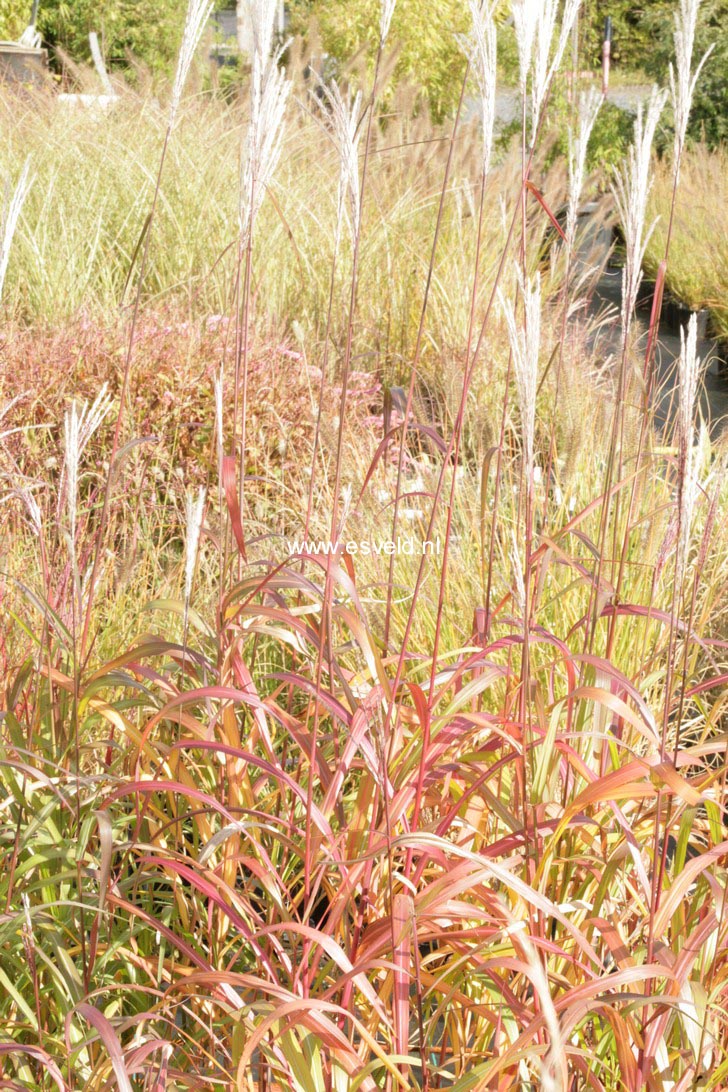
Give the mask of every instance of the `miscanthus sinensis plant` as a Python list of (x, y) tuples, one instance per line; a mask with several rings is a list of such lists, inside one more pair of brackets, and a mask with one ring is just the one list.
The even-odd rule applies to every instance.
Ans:
[[(694, 321), (682, 340), (677, 446), (634, 450), (628, 430), (601, 424), (625, 411), (606, 381), (594, 391), (583, 375), (609, 371), (573, 322), (558, 348), (576, 361), (570, 399), (588, 436), (573, 453), (557, 431), (563, 410), (551, 369), (563, 311), (539, 252), (541, 215), (517, 155), (503, 167), (489, 154), (496, 51), (491, 9), (472, 4), (471, 55), (484, 118), (483, 149), (461, 151), (457, 135), (377, 125), (377, 78), (367, 105), (330, 84), (323, 99), (339, 162), (313, 147), (303, 181), (290, 171), (289, 231), (262, 233), (260, 257), (322, 278), (273, 322), (262, 281), (246, 277), (261, 341), (270, 320), (271, 342), (249, 370), (248, 441), (228, 455), (223, 435), (232, 399), (220, 367), (234, 323), (219, 315), (220, 338), (182, 356), (173, 381), (164, 373), (159, 329), (149, 338), (147, 400), (170, 461), (166, 468), (147, 445), (145, 404), (118, 461), (100, 443), (108, 395), (69, 408), (60, 493), (25, 475), (25, 555), (59, 527), (60, 578), (46, 581), (43, 605), (27, 563), (14, 609), (27, 644), (0, 650), (7, 676), (0, 722), (0, 1083), (27, 1088), (219, 1087), (240, 1092), (373, 1092), (582, 1087), (605, 1092), (725, 1087), (728, 1070), (723, 988), (728, 968), (723, 768), (725, 551), (714, 545), (727, 503), (717, 484), (703, 507), (690, 500), (699, 366)], [(257, 4), (248, 173), (270, 187), (283, 130), (281, 74), (269, 4)], [(343, 306), (327, 277), (333, 202), (339, 223), (348, 209), (364, 264), (381, 260), (386, 294), (405, 294), (418, 334), (385, 341), (386, 317), (362, 307), (355, 261)], [(561, 39), (555, 5), (517, 3), (527, 136), (534, 145)], [(130, 538), (135, 582), (123, 600), (112, 583), (92, 619), (114, 617), (79, 650), (65, 623), (70, 570), (123, 549)], [(651, 141), (662, 101), (656, 95), (636, 125), (636, 145), (617, 188), (628, 229), (627, 308), (641, 271)], [(444, 548), (396, 562), (344, 550), (344, 536), (376, 538), (405, 494), (402, 525)], [(321, 510), (310, 521), (332, 533), (328, 551), (281, 548), (277, 528), (303, 524), (307, 456), (319, 441)], [(582, 99), (568, 166), (567, 242), (572, 244), (596, 99)], [(695, 601), (685, 619), (667, 558), (677, 544), (677, 512), (697, 543)], [(120, 484), (106, 537), (93, 534), (100, 498), (92, 476), (82, 477), (92, 451)], [(404, 190), (400, 246), (378, 211), (400, 160), (421, 186)], [(304, 300), (334, 316), (317, 344), (287, 338)], [(386, 368), (412, 383), (400, 424), (381, 414)], [(452, 181), (460, 171), (483, 186), (477, 217), (452, 213)], [(442, 408), (420, 373), (421, 345), (447, 375), (455, 394)], [(431, 300), (466, 296), (467, 325), (434, 323)], [(248, 248), (258, 213), (252, 192), (236, 226), (234, 186), (228, 231)], [(333, 398), (316, 397), (330, 344), (343, 363)], [(161, 409), (201, 385), (202, 393), (174, 427)], [(624, 441), (623, 471), (605, 479), (605, 451), (617, 433)], [(446, 249), (462, 238), (463, 279), (450, 279)], [(464, 429), (485, 396), (495, 406), (482, 431)], [(608, 575), (624, 534), (629, 549), (618, 589)], [(380, 52), (387, 39), (393, 4), (378, 9)], [(426, 235), (413, 233), (418, 206), (434, 207)], [(236, 296), (236, 349), (251, 353)], [(309, 253), (308, 225), (318, 219), (325, 242)], [(194, 345), (187, 316), (170, 338)], [(175, 140), (189, 114), (179, 101), (173, 115)], [(74, 383), (77, 348), (58, 382)], [(630, 503), (603, 503), (623, 495), (640, 476)], [(380, 189), (366, 194), (371, 160)], [(235, 462), (248, 506), (238, 506)], [(230, 135), (228, 112), (212, 146)], [(549, 447), (552, 473), (536, 474)], [(75, 538), (78, 563), (61, 547)], [(197, 449), (179, 437), (203, 434)]]

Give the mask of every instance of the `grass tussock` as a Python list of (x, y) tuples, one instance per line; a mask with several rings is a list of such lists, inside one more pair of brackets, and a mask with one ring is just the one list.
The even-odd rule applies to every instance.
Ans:
[[(692, 147), (684, 159), (672, 227), (673, 243), (665, 284), (677, 300), (693, 310), (709, 309), (713, 333), (728, 340), (728, 306), (726, 302), (726, 289), (728, 285), (728, 235), (720, 210), (728, 196), (728, 165), (725, 149), (708, 150), (704, 145), (699, 144)], [(665, 250), (672, 199), (672, 176), (666, 165), (661, 164), (656, 167), (654, 188), (651, 198), (651, 214), (657, 220), (646, 257), (646, 269), (655, 276)]]
[[(0, 331), (0, 499), (7, 533), (0, 544), (0, 987), (0, 1083), (10, 1088), (329, 1090), (723, 1089), (728, 1081), (725, 984), (728, 967), (726, 780), (728, 592), (726, 452), (696, 417), (700, 376), (694, 323), (684, 334), (674, 415), (659, 430), (651, 410), (653, 329), (642, 338), (632, 315), (639, 285), (657, 96), (618, 188), (628, 232), (623, 312), (595, 315), (587, 304), (599, 269), (579, 225), (586, 145), (598, 102), (583, 99), (570, 164), (550, 167), (538, 141), (560, 48), (555, 3), (519, 12), (526, 140), (494, 156), (490, 116), (495, 26), (472, 4), (483, 122), (436, 130), (407, 115), (379, 117), (392, 3), (384, 5), (371, 95), (356, 100), (332, 85), (316, 101), (283, 82), (264, 3), (248, 106), (172, 96), (172, 114), (132, 95), (108, 115), (64, 113), (48, 99), (26, 100), (0, 138), (14, 180), (29, 153), (32, 179), (13, 236)], [(551, 210), (566, 207), (566, 232)], [(676, 230), (669, 265), (681, 257)]]

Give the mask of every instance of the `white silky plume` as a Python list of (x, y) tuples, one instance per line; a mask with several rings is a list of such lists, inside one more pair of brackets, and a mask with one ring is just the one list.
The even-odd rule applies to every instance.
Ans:
[(284, 47), (274, 50), (277, 5), (276, 0), (248, 0), (253, 50), (251, 80), (251, 116), (247, 134), (241, 178), (239, 215), (241, 232), (246, 240), (251, 233), (266, 190), (271, 181), (280, 157), (284, 114), (292, 86), (279, 64)]
[(594, 87), (580, 95), (578, 106), (578, 127), (576, 133), (569, 131), (568, 172), (568, 196), (566, 230), (567, 246), (571, 249), (575, 243), (578, 219), (578, 213), (585, 177), (588, 146), (591, 135), (603, 98)]
[(33, 180), (29, 178), (30, 166), (29, 160), (26, 160), (2, 221), (0, 225), (0, 299), (2, 298), (3, 288), (7, 271), (12, 244), (23, 207), (31, 187)]
[(628, 336), (642, 275), (642, 264), (652, 228), (646, 229), (647, 204), (651, 185), (651, 155), (655, 131), (666, 101), (666, 93), (654, 87), (649, 98), (646, 113), (640, 103), (636, 119), (634, 142), (629, 151), (626, 163), (617, 176), (613, 190), (625, 237), (625, 262), (623, 273), (622, 325), (624, 340)]
[(186, 492), (186, 541), (185, 564), (185, 606), (188, 607), (190, 602), (202, 526), (206, 494), (204, 487), (200, 487), (196, 497), (191, 489)]
[(188, 6), (181, 47), (178, 59), (170, 105), (169, 122), (170, 130), (174, 127), (184, 87), (187, 80), (195, 53), (213, 8), (213, 0), (191, 0)]
[(554, 50), (553, 45), (558, 7), (557, 0), (544, 0), (540, 7), (534, 46), (532, 93), (532, 139), (535, 134), (551, 81), (561, 65), (566, 47), (581, 5), (581, 0), (566, 0), (564, 5), (560, 32)]
[(337, 150), (340, 168), (339, 173), (337, 232), (337, 242), (348, 194), (352, 231), (352, 235), (356, 232), (360, 217), (360, 193), (359, 148), (362, 131), (362, 95), (360, 91), (353, 97), (343, 93), (336, 81), (332, 80), (328, 85), (320, 81), (318, 87), (321, 96), (319, 102), (325, 113), (328, 124), (326, 128)]
[(714, 47), (713, 43), (706, 52), (693, 73), (692, 68), (697, 22), (701, 0), (680, 0), (679, 9), (675, 14), (674, 40), (676, 59), (676, 70), (670, 64), (670, 88), (674, 114), (674, 168), (676, 181), (679, 175), (680, 161), (685, 141), (693, 97), (699, 76)]
[(381, 6), (380, 23), (380, 44), (382, 49), (386, 42), (389, 34), (396, 5), (396, 0), (382, 0)]
[(521, 95), (525, 96), (527, 87), (528, 77), (533, 60), (533, 51), (540, 14), (541, 0), (512, 0), (512, 16), (515, 32), (519, 62), (519, 72)]
[(71, 542), (75, 544), (77, 522), (79, 469), (82, 455), (89, 442), (111, 409), (112, 400), (105, 383), (91, 406), (86, 403), (73, 402), (66, 412), (64, 420), (64, 463), (58, 502), (65, 493), (67, 518)]
[(487, 176), (490, 166), (494, 136), (497, 75), (497, 32), (491, 9), (487, 3), (481, 7), (478, 0), (468, 0), (473, 26), (471, 38), (460, 43), (469, 61), (477, 83), (482, 127), (482, 174)]

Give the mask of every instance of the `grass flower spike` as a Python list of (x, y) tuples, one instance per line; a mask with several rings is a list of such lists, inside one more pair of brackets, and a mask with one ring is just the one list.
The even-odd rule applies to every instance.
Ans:
[(676, 60), (676, 71), (670, 64), (670, 88), (674, 114), (674, 170), (679, 177), (680, 162), (684, 147), (692, 101), (699, 76), (714, 47), (714, 42), (703, 56), (694, 73), (692, 71), (696, 27), (701, 0), (680, 0), (679, 10), (675, 15), (675, 24), (674, 37)]
[(104, 384), (90, 408), (86, 402), (79, 405), (75, 400), (66, 412), (64, 423), (64, 468), (59, 499), (65, 495), (66, 508), (71, 542), (75, 544), (76, 536), (78, 496), (78, 479), (81, 457), (89, 442), (111, 409), (112, 399)]
[(588, 146), (594, 124), (602, 102), (602, 96), (593, 88), (579, 96), (578, 117), (578, 129), (576, 135), (570, 130), (569, 135), (568, 170), (568, 196), (566, 230), (567, 247), (573, 248), (576, 236), (579, 209), (585, 176)]
[(188, 490), (186, 497), (186, 540), (185, 563), (185, 609), (188, 609), (191, 597), (204, 512), (206, 493), (204, 487), (199, 487), (196, 499), (192, 490)]
[(0, 300), (2, 296), (3, 288), (8, 266), (11, 247), (23, 206), (32, 184), (32, 180), (29, 180), (29, 161), (26, 160), (4, 217), (3, 222), (0, 226)]
[(468, 0), (472, 19), (473, 29), (471, 39), (462, 44), (475, 76), (478, 88), (481, 117), (483, 146), (482, 153), (482, 172), (484, 176), (488, 174), (492, 152), (494, 132), (496, 97), (497, 63), (497, 31), (488, 3), (481, 7), (477, 0)]
[(533, 52), (537, 29), (539, 25), (541, 0), (513, 0), (512, 7), (512, 15), (515, 31), (519, 63), (520, 85), (521, 95), (525, 96), (527, 88), (528, 78), (533, 60)]
[(320, 80), (318, 87), (321, 95), (320, 102), (330, 120), (330, 124), (327, 128), (336, 147), (340, 160), (337, 225), (337, 239), (343, 218), (347, 195), (349, 199), (352, 235), (356, 230), (360, 215), (359, 147), (362, 131), (362, 95), (359, 91), (352, 99), (350, 95), (344, 95), (336, 81), (332, 80), (328, 85)]
[(178, 60), (170, 105), (169, 122), (170, 130), (174, 127), (184, 87), (187, 80), (194, 56), (205, 28), (212, 12), (213, 6), (212, 0), (190, 0)]
[(252, 232), (266, 189), (271, 180), (280, 156), (284, 114), (290, 91), (291, 85), (279, 63), (282, 51), (273, 49), (275, 22), (277, 6), (274, 0), (252, 0), (249, 5), (254, 47), (251, 81), (251, 116), (247, 135), (241, 186), (240, 219), (241, 229), (244, 239)]
[(650, 231), (646, 226), (647, 205), (650, 189), (650, 170), (652, 147), (655, 131), (666, 101), (666, 92), (653, 88), (648, 104), (646, 114), (640, 104), (636, 118), (634, 143), (630, 149), (626, 165), (618, 175), (614, 187), (614, 195), (625, 233), (626, 258), (623, 274), (623, 298), (622, 302), (623, 340), (628, 334), (642, 276), (642, 265)]
[(549, 86), (563, 59), (564, 52), (581, 5), (581, 0), (565, 0), (560, 33), (552, 56), (552, 49), (556, 25), (557, 7), (557, 0), (542, 0), (535, 35), (533, 69), (532, 98), (532, 135), (536, 133), (539, 119), (545, 103)]
[(392, 20), (396, 6), (396, 0), (382, 0), (381, 6), (380, 27), (380, 48), (383, 48), (389, 35)]

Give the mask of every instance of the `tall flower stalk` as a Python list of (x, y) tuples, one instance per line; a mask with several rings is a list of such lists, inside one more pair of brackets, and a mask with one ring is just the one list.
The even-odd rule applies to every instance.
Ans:
[(79, 497), (79, 472), (82, 455), (94, 435), (110, 411), (112, 400), (104, 384), (90, 407), (87, 403), (78, 404), (75, 400), (66, 412), (64, 420), (64, 461), (59, 494), (58, 519), (62, 520), (64, 506), (67, 524), (69, 550), (76, 583), (74, 622), (82, 616), (82, 603), (80, 579), (77, 570), (77, 557), (76, 553)]
[(239, 489), (239, 504), (243, 512), (245, 488), (245, 465), (252, 267), (253, 244), (256, 220), (266, 192), (279, 161), (283, 134), (283, 122), (291, 85), (280, 62), (284, 47), (274, 48), (278, 4), (273, 0), (248, 0), (249, 14), (252, 36), (252, 61), (250, 103), (250, 118), (244, 145), (240, 181), (237, 292), (239, 304), (236, 315), (236, 344), (233, 405), (233, 451), (240, 436), (241, 467)]
[[(541, 287), (539, 274), (531, 282), (522, 280), (517, 270), (521, 295), (523, 300), (523, 319), (518, 323), (515, 306), (499, 292), (501, 309), (507, 325), (515, 378), (520, 419), (522, 458), (522, 470), (525, 498), (525, 520), (523, 577), (519, 584), (523, 587), (523, 622), (520, 703), (519, 715), (523, 732), (522, 791), (523, 799), (524, 831), (528, 837), (528, 766), (526, 757), (529, 750), (530, 722), (529, 710), (531, 581), (531, 560), (533, 544), (533, 493), (536, 404), (541, 333)], [(534, 817), (534, 847), (537, 842)]]
[(579, 211), (585, 180), (588, 148), (595, 122), (603, 100), (601, 94), (593, 88), (579, 96), (577, 115), (577, 130), (570, 129), (568, 143), (568, 194), (565, 236), (566, 234), (567, 260), (572, 257), (576, 241)]
[(690, 318), (687, 330), (681, 328), (681, 346), (678, 364), (679, 396), (678, 407), (678, 507), (679, 531), (676, 563), (677, 587), (681, 585), (687, 567), (693, 511), (698, 490), (696, 449), (694, 443), (694, 424), (701, 362), (697, 354), (697, 317), (694, 313)]
[(521, 434), (525, 479), (528, 484), (533, 477), (536, 398), (541, 319), (541, 294), (540, 277), (538, 273), (533, 282), (520, 282), (524, 311), (522, 324), (518, 323), (514, 305), (499, 292), (501, 308), (506, 320), (513, 359), (521, 423)]
[(681, 160), (685, 146), (688, 124), (695, 90), (702, 70), (714, 48), (714, 42), (706, 51), (695, 69), (692, 68), (697, 24), (701, 0), (680, 0), (679, 9), (675, 14), (674, 40), (676, 60), (675, 66), (670, 65), (670, 93), (673, 107), (674, 121), (673, 165), (674, 179), (674, 195), (679, 181)]
[(625, 261), (622, 280), (622, 350), (624, 355), (631, 330), (633, 317), (642, 276), (642, 265), (652, 229), (646, 225), (648, 199), (651, 187), (651, 176), (650, 172), (652, 149), (656, 128), (665, 105), (667, 94), (654, 87), (651, 92), (646, 113), (640, 103), (635, 124), (634, 142), (630, 148), (625, 166), (617, 176), (613, 189), (615, 200), (625, 236)]
[(320, 80), (319, 85), (320, 97), (318, 101), (325, 114), (325, 127), (335, 146), (339, 162), (339, 180), (336, 219), (327, 311), (321, 367), (318, 404), (312, 452), (304, 535), (308, 535), (312, 516), (325, 386), (327, 379), (333, 305), (340, 246), (344, 223), (347, 219), (347, 204), (349, 208), (349, 223), (352, 241), (354, 243), (360, 219), (361, 201), (361, 183), (359, 171), (359, 150), (364, 112), (361, 91), (355, 94), (343, 93), (336, 80), (327, 85)]
[(161, 182), (170, 140), (177, 118), (182, 96), (200, 40), (213, 8), (213, 0), (189, 0), (181, 48), (179, 53), (166, 127), (155, 184), (151, 207), (143, 232), (137, 284), (119, 393), (119, 400), (109, 460), (109, 468), (105, 485), (94, 560), (90, 576), (87, 603), (81, 639), (81, 661), (85, 657), (90, 627), (93, 604), (109, 514), (116, 459), (120, 447), (122, 424), (134, 354), (137, 326), (148, 259), (152, 229), (161, 190)]
[[(646, 114), (640, 103), (635, 123), (635, 136), (625, 165), (615, 181), (613, 191), (625, 238), (625, 261), (622, 275), (621, 342), (620, 360), (612, 416), (611, 436), (605, 468), (599, 531), (599, 556), (591, 589), (588, 616), (590, 621), (585, 630), (585, 648), (592, 648), (596, 629), (602, 585), (602, 575), (609, 524), (613, 513), (612, 492), (615, 470), (619, 481), (622, 467), (629, 354), (629, 348), (638, 293), (642, 278), (642, 264), (652, 228), (646, 226), (647, 206), (651, 183), (651, 156), (655, 131), (666, 101), (666, 94), (654, 87), (649, 97)], [(612, 566), (619, 571), (619, 503), (617, 498), (613, 530)], [(611, 644), (614, 634), (613, 626), (607, 637), (607, 648)], [(620, 578), (613, 574), (613, 583)]]
[[(555, 430), (554, 425), (560, 402), (564, 355), (570, 310), (570, 297), (572, 274), (576, 252), (576, 245), (579, 221), (579, 213), (586, 176), (588, 147), (595, 122), (603, 100), (602, 95), (594, 88), (580, 95), (578, 100), (576, 129), (570, 127), (568, 137), (568, 162), (567, 203), (564, 248), (566, 265), (561, 293), (561, 324), (553, 401), (552, 405), (549, 450), (545, 471), (546, 481), (551, 479), (555, 455)], [(548, 518), (548, 490), (544, 497), (543, 519), (545, 524)]]
[[(466, 349), (466, 369), (463, 383), (466, 388), (472, 359), (477, 358), (478, 350), (472, 353), (476, 327), (476, 306), (478, 295), (483, 221), (487, 179), (490, 171), (495, 119), (495, 101), (497, 74), (497, 36), (491, 8), (487, 4), (481, 9), (476, 0), (469, 0), (473, 28), (471, 38), (461, 43), (478, 86), (482, 140), (481, 172), (477, 235)], [(434, 683), (446, 592), (448, 568), (448, 548), (455, 504), (457, 475), (454, 471), (451, 478), (446, 521), (445, 539), (446, 545), (441, 564), (438, 601), (430, 676), (430, 693), (434, 693)], [(396, 538), (398, 507), (405, 449), (407, 422), (413, 399), (416, 368), (412, 372), (399, 455), (392, 538)], [(453, 467), (457, 468), (460, 454), (461, 430), (464, 407), (463, 400), (451, 441)], [(444, 484), (444, 471), (450, 456), (444, 460), (433, 505), (428, 536), (433, 532), (437, 504)], [(419, 802), (424, 784), (426, 740), (422, 750), (415, 818), (419, 817)], [(417, 362), (424, 326), (423, 310), (415, 356)], [(393, 558), (390, 558), (388, 586), (392, 588), (394, 579)], [(385, 630), (385, 642), (388, 638), (389, 607), (388, 603)], [(442, 192), (443, 200), (447, 185), (447, 175)], [(430, 268), (434, 263), (434, 248)], [(418, 584), (423, 571), (420, 567)], [(412, 601), (414, 607), (416, 591)]]
[[(702, 58), (694, 72), (692, 68), (696, 32), (701, 0), (680, 0), (679, 9), (675, 14), (674, 42), (677, 66), (670, 66), (670, 87), (674, 119), (673, 168), (673, 184), (664, 255), (658, 270), (653, 301), (652, 316), (644, 363), (643, 411), (638, 446), (637, 463), (641, 463), (649, 426), (649, 409), (654, 383), (652, 359), (656, 345), (663, 291), (668, 265), (681, 166), (693, 97), (699, 76), (713, 49), (712, 44)], [(628, 551), (629, 527), (638, 488), (638, 481), (636, 477), (632, 487), (629, 513), (616, 584), (617, 594), (621, 585)], [(616, 623), (616, 614), (612, 619), (608, 648), (612, 646)]]

